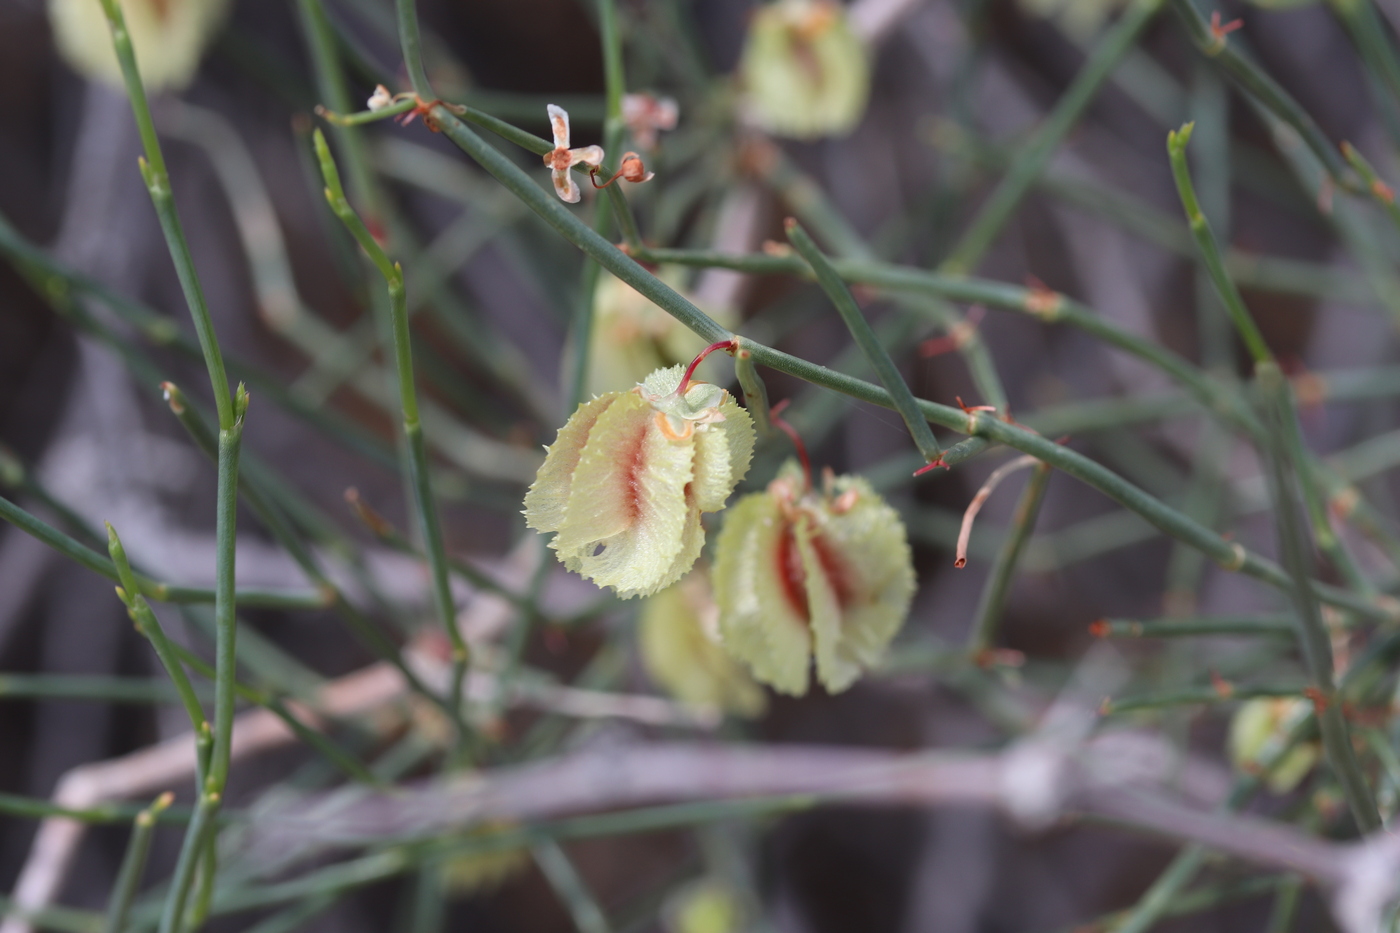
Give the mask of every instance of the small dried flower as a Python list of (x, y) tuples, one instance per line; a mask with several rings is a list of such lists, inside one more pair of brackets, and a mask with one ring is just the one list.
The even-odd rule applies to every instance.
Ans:
[(722, 646), (719, 634), (719, 610), (714, 600), (708, 573), (698, 570), (647, 601), (640, 616), (639, 639), (642, 662), (652, 679), (674, 697), (685, 703), (716, 708), (741, 716), (758, 716), (765, 710), (766, 702), (764, 694), (747, 672)]
[(568, 113), (563, 109), (550, 103), (547, 107), (555, 148), (543, 156), (544, 164), (552, 170), (553, 184), (556, 192), (561, 199), (569, 203), (577, 203), (581, 198), (580, 192), (571, 175), (571, 167), (581, 163), (595, 167), (601, 164), (604, 154), (603, 148), (595, 145), (570, 150), (570, 126)]
[(678, 122), (679, 111), (676, 101), (668, 96), (659, 98), (647, 93), (625, 94), (622, 101), (622, 117), (639, 149), (651, 151), (657, 147), (658, 131), (668, 131), (674, 129)]
[(843, 7), (830, 0), (779, 0), (759, 8), (753, 16), (739, 67), (753, 122), (775, 135), (804, 138), (846, 134), (854, 128), (865, 108), (870, 86), (870, 60), (864, 44), (849, 25)]
[(565, 565), (601, 586), (614, 587), (622, 598), (655, 593), (679, 579), (694, 563), (705, 541), (699, 513), (719, 510), (747, 470), (755, 442), (751, 418), (722, 387), (692, 382), (680, 392), (687, 368), (677, 366), (656, 371), (631, 391), (606, 393), (581, 406), (560, 431), (524, 500), (527, 525), (543, 532), (557, 532), (550, 545)]
[(376, 89), (367, 102), (367, 109), (371, 111), (378, 111), (386, 108), (390, 106), (394, 103), (394, 96), (385, 85), (376, 85)]
[(654, 176), (654, 172), (647, 171), (643, 162), (636, 152), (625, 152), (618, 171), (601, 184), (597, 182), (596, 177), (598, 173), (596, 167), (591, 173), (594, 187), (598, 189), (606, 188), (621, 178), (631, 183), (638, 184), (650, 181)]
[[(145, 87), (152, 91), (165, 88), (177, 90), (187, 86), (195, 75), (206, 44), (222, 22), (228, 7), (228, 0), (121, 0), (121, 8)], [(57, 47), (68, 65), (84, 76), (121, 87), (123, 79), (105, 14), (98, 0), (49, 0), (48, 11)]]
[(821, 495), (811, 491), (801, 469), (790, 461), (765, 491), (745, 496), (731, 508), (716, 546), (715, 591), (720, 610), (720, 631), (725, 647), (750, 666), (756, 678), (787, 694), (800, 695), (807, 691), (813, 656), (818, 680), (832, 693), (844, 690), (878, 660), (906, 617), (915, 586), (910, 547), (900, 516), (860, 477), (826, 477)]

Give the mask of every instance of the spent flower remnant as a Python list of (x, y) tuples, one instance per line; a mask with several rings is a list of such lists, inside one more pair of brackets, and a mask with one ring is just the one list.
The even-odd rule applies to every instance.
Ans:
[(812, 491), (802, 469), (790, 461), (765, 491), (743, 497), (731, 508), (717, 543), (714, 585), (720, 612), (720, 631), (725, 647), (750, 666), (756, 678), (787, 694), (802, 695), (808, 690), (811, 662), (815, 655), (817, 677), (830, 693), (844, 690), (877, 661), (906, 618), (915, 585), (910, 546), (901, 518), (861, 477), (825, 475), (821, 494)]
[(371, 96), (367, 101), (367, 109), (372, 112), (377, 112), (391, 106), (395, 101), (394, 96), (385, 85), (380, 84), (376, 86), (375, 90)]
[(756, 125), (776, 135), (807, 139), (830, 135), (843, 135), (854, 129), (864, 111), (869, 92), (871, 66), (865, 45), (850, 26), (842, 6), (830, 0), (779, 0), (758, 9), (753, 15), (740, 64), (740, 73), (750, 117)]
[(624, 95), (622, 102), (622, 113), (623, 119), (637, 146), (644, 151), (653, 151), (657, 147), (659, 131), (668, 131), (674, 129), (678, 123), (679, 111), (676, 101), (668, 96), (659, 98), (647, 93), (631, 93)]
[(675, 698), (689, 704), (712, 707), (741, 716), (759, 716), (766, 708), (766, 698), (745, 667), (732, 657), (722, 645), (719, 632), (719, 611), (714, 599), (708, 572), (698, 569), (679, 582), (647, 600), (639, 619), (639, 643), (642, 662), (651, 678)]
[[(144, 85), (151, 91), (165, 89), (180, 90), (189, 84), (196, 72), (206, 44), (221, 23), (228, 8), (227, 0), (121, 0), (120, 4)], [(84, 76), (121, 87), (123, 80), (106, 17), (100, 0), (48, 0), (48, 13), (58, 50), (69, 66)]]
[(580, 199), (580, 192), (571, 175), (571, 168), (580, 163), (595, 167), (600, 165), (604, 156), (603, 148), (595, 145), (570, 150), (570, 125), (568, 113), (556, 105), (550, 103), (547, 107), (555, 148), (543, 156), (544, 164), (551, 169), (555, 191), (563, 201), (576, 204)]
[(568, 568), (625, 597), (654, 594), (680, 578), (695, 563), (705, 540), (699, 514), (719, 510), (747, 471), (755, 442), (752, 420), (724, 389), (709, 384), (688, 382), (688, 368), (679, 365), (654, 372), (630, 391), (606, 393), (580, 406), (560, 431), (526, 496), (524, 513), (529, 527), (556, 534), (550, 545)]

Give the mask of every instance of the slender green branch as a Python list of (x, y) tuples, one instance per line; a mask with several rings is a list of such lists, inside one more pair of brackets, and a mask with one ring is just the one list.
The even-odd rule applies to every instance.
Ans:
[[(328, 203), (386, 280), (390, 301), (395, 355), (404, 433), (407, 440), (408, 470), (414, 490), (416, 513), (432, 575), (434, 597), (439, 617), (453, 650), (453, 709), (459, 708), (461, 685), (469, 659), (469, 649), (457, 626), (449, 579), (448, 566), (436, 505), (431, 487), (422, 426), (420, 422), (401, 266), (391, 261), (347, 202), (336, 167), (323, 135), (317, 130), (314, 139), (324, 178)], [(410, 41), (405, 37), (406, 50)]]
[(1307, 686), (1301, 683), (1252, 685), (1246, 686), (1222, 682), (1217, 685), (1184, 688), (1105, 700), (1100, 707), (1100, 713), (1106, 715), (1151, 709), (1158, 709), (1188, 705), (1205, 705), (1261, 698), (1288, 697), (1302, 697)]
[(789, 217), (786, 223), (787, 237), (811, 268), (818, 282), (833, 304), (867, 360), (875, 370), (920, 452), (929, 464), (938, 463), (942, 451), (918, 407), (913, 395), (892, 359), (872, 330), (869, 323), (835, 269), (796, 220)]
[(139, 590), (124, 549), (114, 528), (107, 523), (108, 549), (121, 582), (118, 592), (139, 632), (149, 640), (175, 688), (190, 720), (192, 729), (197, 733), (208, 725), (202, 705), (187, 675), (162, 627)]
[(563, 848), (555, 840), (547, 840), (536, 844), (531, 848), (535, 861), (557, 895), (563, 901), (580, 933), (609, 933), (612, 929), (599, 905)]
[(240, 385), (235, 400), (236, 419), (230, 428), (221, 428), (218, 439), (218, 496), (216, 518), (216, 546), (220, 559), (217, 564), (215, 587), (216, 664), (214, 730), (214, 743), (210, 766), (209, 791), (220, 796), (226, 782), (231, 758), (231, 739), (235, 707), (233, 687), (236, 669), (236, 612), (233, 553), (235, 548), (237, 504), (237, 481), (241, 436), (249, 397)]
[(424, 100), (430, 100), (434, 98), (424, 65), (422, 53), (422, 45), (416, 7), (414, 2), (397, 2), (396, 6), (398, 30), (404, 62), (413, 91)]
[(1350, 33), (1359, 53), (1369, 70), (1390, 92), (1395, 102), (1400, 102), (1400, 60), (1390, 39), (1391, 33), (1379, 15), (1371, 0), (1330, 0), (1329, 4)]
[(1245, 305), (1242, 297), (1224, 267), (1221, 252), (1207, 220), (1198, 203), (1185, 154), (1195, 125), (1188, 122), (1179, 129), (1168, 134), (1168, 149), (1174, 180), (1202, 260), (1237, 330), (1255, 361), (1271, 360), (1273, 356), (1262, 334)]
[(996, 637), (996, 631), (1015, 570), (1022, 552), (1032, 533), (1051, 473), (1049, 466), (1040, 462), (1035, 467), (1017, 505), (1006, 537), (982, 591), (968, 641), (969, 656), (980, 661), (992, 647)]
[(216, 818), (222, 802), (221, 793), (211, 790), (203, 790), (200, 794), (193, 816), (188, 825), (167, 898), (160, 917), (159, 933), (180, 933), (184, 928), (186, 902), (199, 865), (204, 856), (206, 835), (217, 830)]
[(1200, 51), (1219, 65), (1245, 95), (1253, 99), (1295, 130), (1322, 163), (1333, 180), (1345, 190), (1360, 191), (1361, 187), (1340, 156), (1336, 148), (1306, 111), (1271, 77), (1237, 50), (1223, 32), (1217, 33), (1191, 0), (1171, 0), (1172, 6)]
[(221, 353), (211, 317), (174, 203), (170, 179), (154, 126), (129, 35), (118, 0), (100, 0), (108, 22), (127, 92), (142, 141), (145, 155), (140, 161), (141, 172), (154, 206), (192, 318), (210, 377), (221, 427), (231, 428), (235, 419), (232, 399)]
[(1393, 224), (1400, 230), (1400, 205), (1397, 205), (1394, 189), (1381, 179), (1369, 161), (1349, 142), (1343, 141), (1340, 148), (1347, 161), (1362, 179), (1373, 199), (1382, 207)]
[[(0, 700), (48, 699), (81, 700), (107, 703), (150, 704), (183, 703), (184, 698), (174, 685), (160, 678), (86, 675), (36, 674), (7, 674), (0, 674)], [(195, 690), (196, 698), (212, 697), (212, 693), (206, 690)]]
[(1161, 7), (1161, 0), (1137, 0), (1105, 35), (1029, 143), (1023, 148), (1008, 172), (987, 200), (974, 221), (939, 267), (942, 272), (960, 274), (972, 271), (1043, 170), (1054, 152), (1122, 58), (1132, 47)]
[(736, 377), (744, 394), (744, 406), (751, 416), (760, 435), (765, 436), (771, 431), (770, 408), (766, 386), (753, 364), (751, 352), (745, 348), (746, 338), (736, 336), (736, 349), (733, 355)]
[(1202, 636), (1295, 636), (1296, 624), (1291, 615), (1272, 616), (1205, 616), (1189, 618), (1154, 619), (1146, 620), (1111, 618), (1096, 621), (1089, 629), (1096, 637), (1168, 638)]
[(1310, 586), (1313, 567), (1312, 551), (1305, 524), (1299, 520), (1297, 483), (1291, 463), (1287, 437), (1294, 414), (1287, 383), (1276, 364), (1266, 361), (1256, 366), (1256, 378), (1264, 395), (1274, 440), (1267, 451), (1281, 554), (1291, 582), (1301, 649), (1311, 682), (1310, 689), (1327, 759), (1338, 778), (1358, 827), (1365, 834), (1379, 829), (1381, 821), (1371, 789), (1361, 769), (1333, 679), (1333, 661), (1331, 638), (1320, 612), (1316, 597)]
[(102, 933), (123, 933), (131, 905), (139, 889), (146, 865), (157, 820), (162, 812), (168, 809), (174, 798), (173, 793), (167, 791), (136, 816), (130, 840), (111, 895)]
[[(69, 559), (90, 570), (115, 582), (119, 580), (118, 572), (110, 560), (42, 521), (0, 495), (0, 519), (7, 521)], [(300, 610), (325, 608), (328, 604), (326, 594), (255, 589), (243, 589), (236, 592), (238, 603), (249, 607)], [(180, 586), (155, 581), (138, 574), (136, 579), (140, 594), (157, 601), (181, 604), (216, 602), (217, 590)]]

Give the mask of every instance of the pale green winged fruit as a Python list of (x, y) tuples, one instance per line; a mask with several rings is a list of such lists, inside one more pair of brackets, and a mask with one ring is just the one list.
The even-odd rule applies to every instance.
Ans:
[[(1229, 735), (1230, 758), (1237, 769), (1255, 775), (1260, 771), (1259, 759), (1269, 745), (1282, 740), (1286, 722), (1296, 718), (1302, 706), (1310, 701), (1295, 697), (1255, 698), (1242, 703), (1232, 718)], [(1284, 794), (1296, 787), (1320, 760), (1321, 752), (1316, 742), (1301, 742), (1293, 746), (1264, 777), (1270, 789), (1277, 794)]]
[(786, 694), (803, 695), (807, 690), (814, 657), (817, 678), (830, 693), (844, 690), (877, 661), (906, 618), (916, 584), (910, 548), (900, 516), (860, 477), (826, 475), (821, 494), (809, 490), (801, 470), (790, 461), (765, 491), (745, 496), (731, 508), (717, 543), (714, 585), (720, 612), (720, 633), (725, 647), (749, 666), (757, 679)]
[(709, 575), (700, 569), (647, 600), (639, 619), (639, 643), (642, 662), (652, 680), (678, 700), (691, 705), (713, 707), (738, 716), (751, 717), (761, 715), (766, 707), (766, 697), (745, 668), (722, 647), (719, 634), (718, 608), (713, 597)]
[[(145, 87), (153, 91), (164, 88), (181, 90), (193, 79), (206, 44), (222, 22), (229, 6), (227, 0), (121, 0), (121, 8)], [(121, 87), (123, 80), (108, 23), (99, 0), (48, 0), (48, 12), (57, 48), (69, 66), (86, 77)]]
[(803, 139), (845, 135), (855, 128), (865, 109), (869, 93), (871, 65), (865, 43), (853, 32), (841, 5), (830, 0), (779, 0), (758, 8), (753, 14), (740, 64), (740, 74), (749, 118), (759, 127), (776, 135)]
[(683, 395), (676, 393), (686, 370), (684, 365), (655, 371), (631, 391), (606, 393), (580, 406), (559, 433), (524, 500), (527, 525), (540, 531), (557, 533), (550, 544), (565, 566), (602, 586), (613, 587), (622, 598), (651, 595), (675, 582), (692, 567), (704, 544), (700, 513), (719, 510), (747, 471), (755, 443), (751, 418), (722, 387), (690, 382)]

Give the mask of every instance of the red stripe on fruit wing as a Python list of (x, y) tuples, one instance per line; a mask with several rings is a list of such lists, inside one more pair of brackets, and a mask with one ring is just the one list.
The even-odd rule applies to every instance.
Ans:
[(774, 555), (777, 576), (781, 584), (783, 594), (794, 614), (805, 623), (810, 621), (810, 610), (805, 582), (806, 576), (792, 522), (780, 518), (782, 525)]

